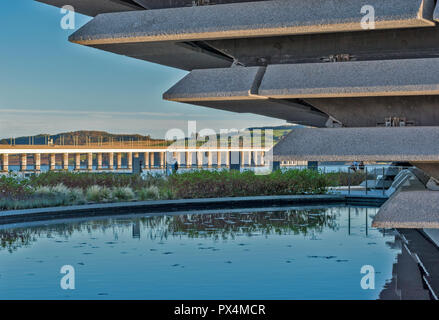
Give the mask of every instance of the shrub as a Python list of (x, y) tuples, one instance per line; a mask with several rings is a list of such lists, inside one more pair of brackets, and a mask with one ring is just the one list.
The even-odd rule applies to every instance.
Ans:
[(160, 198), (159, 188), (156, 186), (151, 186), (147, 188), (143, 188), (138, 191), (137, 194), (139, 200), (156, 200)]
[(100, 185), (94, 185), (87, 188), (86, 194), (86, 198), (88, 201), (99, 202), (106, 200), (111, 198), (111, 193), (108, 188), (99, 186)]
[(130, 187), (115, 187), (117, 188), (113, 188), (112, 193), (111, 191), (112, 198), (118, 201), (126, 201), (131, 200), (135, 198), (135, 195), (133, 191)]

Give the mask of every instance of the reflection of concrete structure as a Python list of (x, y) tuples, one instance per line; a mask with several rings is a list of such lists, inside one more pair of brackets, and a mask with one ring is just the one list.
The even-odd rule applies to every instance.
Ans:
[[(439, 126), (439, 25), (439, 7), (434, 0), (359, 0), (342, 1), (334, 0), (282, 0), (264, 1), (220, 0), (213, 2), (206, 0), (89, 0), (69, 0), (77, 11), (96, 17), (70, 37), (70, 41), (103, 50), (190, 71), (188, 75), (164, 94), (165, 99), (236, 112), (254, 113), (316, 127), (343, 127), (343, 142), (336, 140), (337, 132), (319, 128), (301, 138), (294, 132), (273, 150), (284, 161), (301, 160), (313, 150), (313, 160), (337, 159), (386, 160), (394, 161), (401, 159), (411, 162), (439, 180), (439, 155), (437, 148), (437, 128), (425, 128)], [(57, 0), (38, 0), (52, 5), (61, 6), (64, 2)], [(327, 145), (320, 149), (322, 142), (312, 136), (326, 136)], [(411, 126), (412, 128), (378, 128)]]

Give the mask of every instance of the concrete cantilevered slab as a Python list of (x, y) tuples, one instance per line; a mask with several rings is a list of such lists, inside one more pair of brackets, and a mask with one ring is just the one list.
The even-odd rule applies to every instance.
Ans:
[(431, 58), (429, 59), (413, 59), (366, 61), (359, 61), (332, 63), (318, 63), (270, 65), (268, 66), (259, 90), (259, 94), (265, 96), (273, 98), (323, 98), (397, 96), (439, 95), (439, 58)]
[(275, 160), (284, 161), (291, 160), (306, 161), (390, 161), (413, 162), (439, 162), (439, 127), (374, 127), (370, 128), (299, 128), (292, 130), (290, 134), (273, 147), (273, 155)]
[(258, 95), (258, 88), (265, 71), (265, 67), (236, 67), (232, 68), (199, 70), (194, 70), (175, 85), (164, 94), (163, 98), (167, 100), (188, 103), (218, 109), (242, 113), (252, 113), (286, 120), (290, 122), (319, 127), (324, 127), (328, 120), (328, 116), (309, 106), (291, 101), (279, 100), (271, 99)]
[(362, 7), (367, 4), (375, 9), (375, 29), (386, 29), (424, 27), (434, 26), (433, 15), (435, 0), (370, 0), (366, 2), (362, 0), (352, 0), (348, 1), (336, 0), (275, 0), (267, 1), (189, 7), (103, 14), (98, 16), (72, 35), (70, 41), (86, 45), (165, 41), (184, 41), (289, 35), (300, 34), (353, 31), (364, 31), (361, 22), (364, 15), (361, 11)]
[(130, 0), (36, 0), (36, 1), (44, 3), (58, 7), (62, 7), (66, 5), (74, 6), (75, 11), (89, 16), (95, 16), (102, 13), (120, 12), (125, 11), (142, 10), (142, 7), (136, 3)]
[(373, 220), (372, 226), (378, 228), (413, 228), (417, 229), (424, 228), (439, 228), (439, 191), (424, 191), (401, 191), (395, 194), (382, 206)]

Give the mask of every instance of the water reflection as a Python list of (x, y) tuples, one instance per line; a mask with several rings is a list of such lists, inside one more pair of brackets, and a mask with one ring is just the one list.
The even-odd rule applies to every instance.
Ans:
[[(259, 212), (241, 211), (199, 214), (177, 214), (110, 218), (63, 223), (51, 221), (45, 225), (0, 229), (0, 298), (32, 298), (143, 299), (375, 299), (392, 275), (392, 267), (400, 248), (396, 246), (392, 247), (394, 236), (371, 227), (370, 223), (377, 208), (364, 208), (333, 207), (314, 209), (289, 209), (275, 208)], [(67, 293), (59, 288), (59, 269), (64, 264), (74, 265), (80, 281), (75, 291)], [(376, 291), (365, 291), (360, 288), (360, 267), (367, 264), (374, 265), (377, 276)]]
[[(106, 219), (94, 221), (45, 225), (35, 227), (0, 230), (0, 247), (11, 252), (23, 246), (28, 246), (41, 237), (50, 238), (56, 236), (68, 238), (75, 232), (83, 232), (92, 233), (96, 230), (111, 231), (117, 240), (117, 229), (132, 226), (132, 238), (140, 239), (142, 232), (144, 237), (152, 240), (161, 239), (167, 239), (171, 236), (185, 236), (191, 238), (234, 239), (238, 236), (267, 236), (271, 234), (283, 235), (294, 234), (314, 237), (325, 229), (336, 230), (340, 227), (337, 218), (339, 214), (338, 210), (318, 209), (310, 209), (306, 210), (297, 210), (208, 214), (192, 214), (164, 216), (140, 217), (134, 220), (130, 219)], [(355, 210), (358, 216), (358, 208), (348, 208), (348, 233), (351, 234), (351, 210)], [(366, 210), (366, 236), (368, 231), (367, 209)]]

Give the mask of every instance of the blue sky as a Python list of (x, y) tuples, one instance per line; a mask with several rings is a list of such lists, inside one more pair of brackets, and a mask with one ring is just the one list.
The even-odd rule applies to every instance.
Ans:
[[(188, 120), (197, 120), (197, 129), (243, 128), (251, 126), (284, 124), (284, 121), (248, 114), (238, 114), (161, 100), (162, 94), (187, 73), (184, 71), (109, 53), (71, 43), (66, 39), (74, 30), (64, 30), (59, 26), (62, 15), (59, 9), (31, 0), (8, 0), (0, 12), (0, 137), (28, 135), (76, 130), (103, 130), (116, 133), (131, 133), (150, 134), (161, 138), (169, 128), (180, 128), (185, 131)], [(80, 27), (91, 18), (76, 14), (76, 28)]]

